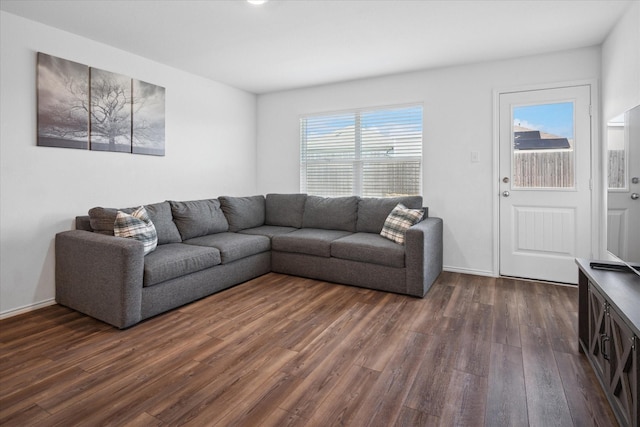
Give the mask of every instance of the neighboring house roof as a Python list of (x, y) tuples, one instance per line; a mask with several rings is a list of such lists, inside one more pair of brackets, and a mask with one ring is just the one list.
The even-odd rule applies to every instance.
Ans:
[(518, 126), (514, 126), (514, 150), (547, 150), (570, 149), (571, 145), (568, 139), (538, 131)]

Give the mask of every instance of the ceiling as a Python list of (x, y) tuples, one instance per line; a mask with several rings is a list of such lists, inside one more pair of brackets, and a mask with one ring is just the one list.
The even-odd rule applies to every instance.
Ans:
[(554, 1), (524, 0), (272, 0), (261, 6), (254, 6), (243, 0), (158, 1), (142, 0), (116, 1), (92, 0), (0, 0), (0, 9), (51, 26), (217, 81), (257, 94), (403, 72), (544, 53), (601, 44), (632, 0), (576, 0)]

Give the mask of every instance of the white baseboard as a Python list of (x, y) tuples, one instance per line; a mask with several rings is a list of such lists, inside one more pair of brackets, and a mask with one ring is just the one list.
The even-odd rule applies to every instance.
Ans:
[[(494, 273), (490, 271), (478, 270), (466, 268), (447, 266), (443, 266), (443, 270), (449, 272), (482, 276), (500, 278), (498, 277), (511, 278), (508, 276), (503, 276), (492, 274)], [(575, 287), (577, 284), (546, 281), (537, 279), (517, 278), (512, 278), (521, 281), (526, 281), (530, 282), (550, 284), (554, 285), (571, 287)]]
[(461, 267), (447, 266), (443, 266), (443, 271), (458, 273), (475, 275), (491, 277), (496, 277), (492, 271), (480, 270)]
[(56, 304), (55, 298), (53, 298), (47, 300), (25, 306), (10, 310), (0, 313), (0, 320), (11, 317), (21, 314), (37, 310), (38, 309)]

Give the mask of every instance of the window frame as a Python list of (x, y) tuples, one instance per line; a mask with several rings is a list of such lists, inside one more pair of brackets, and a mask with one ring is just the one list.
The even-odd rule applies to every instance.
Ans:
[[(308, 180), (308, 165), (348, 164), (352, 166), (353, 174), (351, 195), (357, 195), (363, 197), (391, 197), (395, 195), (364, 195), (364, 166), (368, 163), (390, 163), (410, 165), (417, 162), (418, 171), (417, 176), (417, 193), (407, 194), (405, 195), (421, 195), (423, 187), (424, 123), (424, 106), (422, 102), (407, 103), (381, 106), (366, 107), (344, 110), (305, 114), (299, 116), (299, 144), (300, 151), (299, 155), (300, 191), (309, 194), (317, 194), (309, 191)], [(363, 155), (363, 132), (362, 115), (388, 112), (390, 117), (393, 110), (413, 109), (418, 107), (420, 119), (419, 123), (409, 123), (405, 129), (419, 125), (419, 154), (395, 157), (368, 157)], [(307, 120), (333, 116), (344, 117), (353, 115), (354, 130), (353, 135), (353, 158), (337, 159), (322, 159), (310, 160), (306, 158), (308, 135)], [(339, 196), (345, 194), (318, 194), (328, 196)]]

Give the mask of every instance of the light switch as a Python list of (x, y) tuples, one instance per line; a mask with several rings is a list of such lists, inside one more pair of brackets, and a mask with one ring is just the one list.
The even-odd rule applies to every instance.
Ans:
[(475, 151), (472, 151), (471, 154), (471, 162), (475, 163), (479, 162), (479, 152)]

